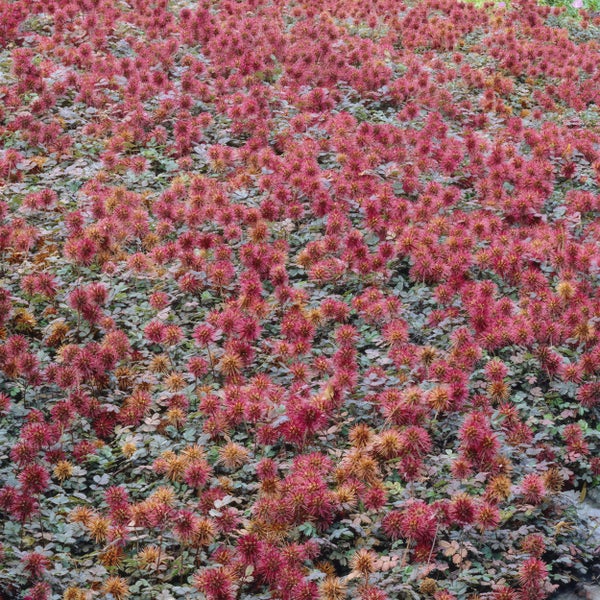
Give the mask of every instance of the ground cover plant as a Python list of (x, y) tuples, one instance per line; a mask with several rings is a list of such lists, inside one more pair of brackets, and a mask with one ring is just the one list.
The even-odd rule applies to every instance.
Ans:
[(316, 600), (407, 598), (542, 600), (563, 584), (597, 576), (599, 532), (580, 518), (573, 495), (584, 501), (600, 478), (599, 212), (600, 208), (600, 18), (584, 8), (539, 6), (528, 0), (478, 6), (449, 0), (308, 0), (167, 2), (144, 0), (2, 1), (0, 15), (0, 597), (10, 599), (172, 598)]

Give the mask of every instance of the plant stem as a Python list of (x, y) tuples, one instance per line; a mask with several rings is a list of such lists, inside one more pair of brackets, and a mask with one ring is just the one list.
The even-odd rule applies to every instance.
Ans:
[(214, 362), (212, 354), (210, 350), (210, 348), (209, 344), (206, 344), (206, 347), (209, 359), (211, 371), (214, 379), (215, 377)]
[(412, 538), (408, 538), (406, 547), (401, 560), (401, 566), (404, 567), (407, 559), (411, 544), (412, 544)]
[(435, 530), (434, 537), (430, 550), (427, 560), (427, 566), (430, 563), (435, 545), (436, 543), (439, 525), (439, 523), (436, 523), (436, 528)]
[(158, 579), (160, 575), (159, 571), (162, 558), (162, 548), (163, 536), (163, 532), (161, 531), (159, 535), (158, 541), (158, 545), (159, 549), (158, 554), (156, 565), (156, 575)]

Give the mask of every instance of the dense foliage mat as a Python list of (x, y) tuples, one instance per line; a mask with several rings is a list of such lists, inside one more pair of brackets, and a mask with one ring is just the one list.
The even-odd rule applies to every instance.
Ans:
[(167, 598), (322, 600), (402, 598), (536, 600), (547, 597), (561, 584), (593, 576), (600, 538), (576, 510), (600, 479), (599, 213), (600, 209), (600, 20), (593, 13), (518, 1), (509, 7), (430, 0), (412, 3), (387, 0), (218, 0), (185, 3), (143, 0), (3, 0), (0, 4), (0, 183), (0, 597), (11, 599)]

